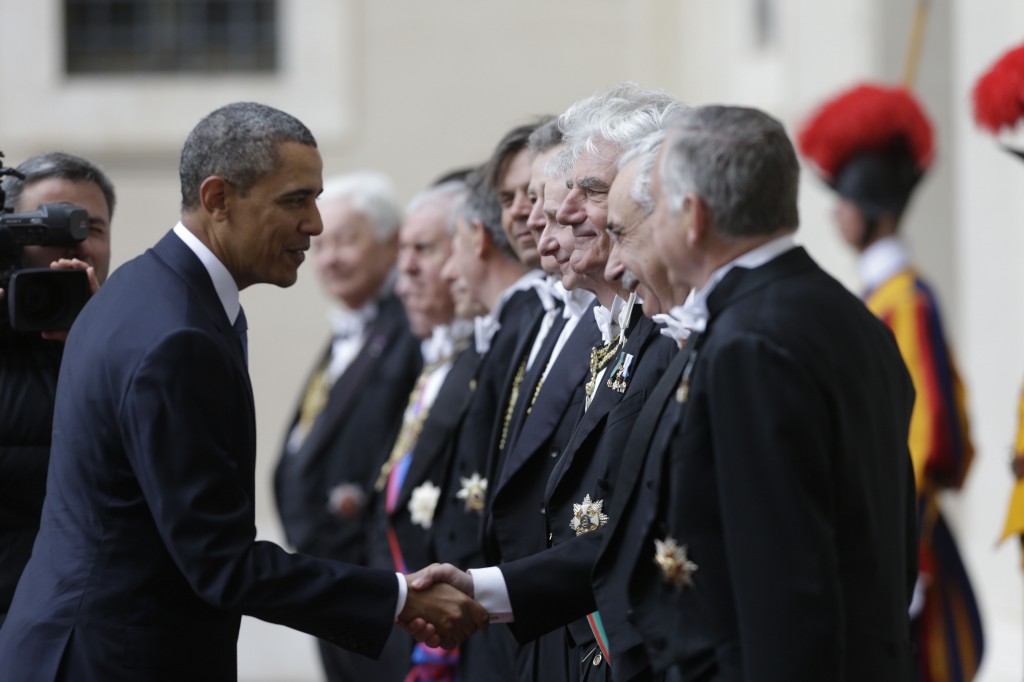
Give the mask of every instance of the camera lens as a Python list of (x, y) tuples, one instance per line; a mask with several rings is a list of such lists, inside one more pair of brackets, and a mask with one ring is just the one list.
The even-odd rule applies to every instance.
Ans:
[(11, 326), (19, 332), (68, 329), (90, 295), (87, 273), (80, 270), (54, 270), (43, 268), (17, 271), (11, 278), (9, 294), (11, 298)]

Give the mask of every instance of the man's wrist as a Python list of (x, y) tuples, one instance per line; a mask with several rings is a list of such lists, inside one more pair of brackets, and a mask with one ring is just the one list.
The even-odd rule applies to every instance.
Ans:
[(400, 573), (395, 573), (398, 580), (398, 589), (397, 602), (395, 612), (395, 621), (397, 622), (401, 613), (405, 606), (408, 595), (408, 588), (407, 581), (404, 575)]
[(473, 582), (473, 597), (488, 612), (491, 622), (512, 622), (514, 618), (507, 588), (503, 574), (497, 566), (478, 569), (470, 569), (468, 572)]

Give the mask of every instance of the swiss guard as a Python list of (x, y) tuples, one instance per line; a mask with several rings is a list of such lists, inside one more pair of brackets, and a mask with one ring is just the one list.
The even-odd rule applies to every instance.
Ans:
[(798, 150), (839, 198), (834, 214), (843, 240), (859, 254), (858, 268), (865, 288), (865, 305), (892, 329), (916, 390), (909, 441), (917, 488), (919, 516), (919, 571), (910, 613), (920, 681), (925, 682), (955, 682), (972, 680), (979, 666), (983, 650), (983, 635), (976, 600), (951, 532), (940, 511), (940, 492), (961, 488), (975, 453), (970, 440), (964, 388), (944, 333), (936, 295), (913, 264), (899, 228), (912, 196), (935, 156), (933, 128), (921, 105), (907, 88), (864, 83), (847, 90), (821, 105), (798, 131)]

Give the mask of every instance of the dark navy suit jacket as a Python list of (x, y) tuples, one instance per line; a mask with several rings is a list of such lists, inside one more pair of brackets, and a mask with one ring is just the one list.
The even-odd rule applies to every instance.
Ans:
[[(519, 409), (521, 428), (511, 428), (503, 459), (489, 483), (489, 502), (484, 524), (484, 553), (490, 563), (509, 561), (544, 549), (546, 524), (543, 514), (543, 496), (546, 483), (556, 460), (567, 442), (580, 415), (584, 399), (584, 384), (588, 377), (590, 349), (600, 343), (600, 335), (592, 310), (588, 308), (568, 338), (544, 379), (531, 409)], [(537, 386), (524, 381), (519, 396), (520, 405), (528, 405)], [(542, 358), (537, 358), (537, 369), (543, 369)]]
[[(366, 535), (368, 514), (365, 507), (362, 514), (353, 518), (345, 518), (328, 510), (327, 501), (330, 488), (343, 483), (360, 487), (368, 500), (382, 460), (388, 454), (380, 444), (394, 441), (410, 393), (421, 366), (420, 342), (412, 334), (400, 302), (392, 293), (380, 298), (378, 314), (369, 325), (364, 344), (350, 365), (335, 382), (329, 393), (328, 400), (301, 446), (292, 454), (284, 447), (275, 472), (275, 491), (278, 508), (289, 543), (299, 551), (317, 556), (366, 565), (367, 561)], [(296, 410), (291, 427), (298, 421), (299, 414)], [(330, 355), (330, 343), (324, 354)]]
[(245, 614), (298, 629), (356, 651), (376, 656), (392, 628), (398, 588), (395, 574), (290, 554), (272, 543), (256, 541), (254, 518), (255, 417), (251, 388), (241, 346), (201, 262), (175, 234), (168, 234), (152, 249), (118, 269), (80, 315), (68, 341), (58, 390), (47, 492), (39, 535), (0, 638), (0, 675), (6, 681), (231, 680), (236, 677), (236, 644), (240, 618)]

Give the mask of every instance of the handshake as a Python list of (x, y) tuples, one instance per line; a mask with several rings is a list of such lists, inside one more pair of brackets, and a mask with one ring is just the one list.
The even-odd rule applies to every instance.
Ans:
[(453, 649), (477, 631), (486, 627), (489, 621), (489, 614), (474, 598), (473, 580), (469, 574), (449, 564), (433, 564), (417, 572), (406, 576), (408, 587), (407, 600), (398, 620), (399, 624), (417, 640), (431, 647), (441, 646), (446, 649)]

